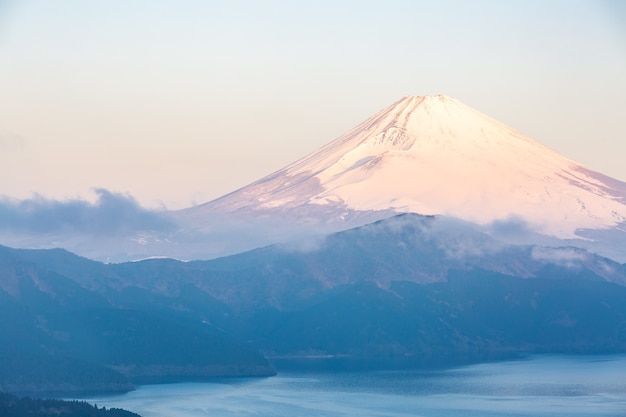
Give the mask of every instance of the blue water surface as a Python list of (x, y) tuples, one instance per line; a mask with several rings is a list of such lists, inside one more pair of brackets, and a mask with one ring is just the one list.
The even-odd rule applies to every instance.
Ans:
[(128, 409), (147, 417), (198, 417), (203, 416), (224, 417), (239, 416), (269, 417), (410, 416), (440, 417), (505, 416), (579, 416), (626, 416), (626, 355), (576, 356), (548, 355), (534, 355), (522, 359), (440, 369), (381, 370), (332, 372), (327, 370), (316, 371), (314, 367), (303, 370), (279, 369), (279, 375), (271, 378), (227, 379), (210, 382), (149, 385), (139, 386), (137, 390), (123, 395), (87, 398), (88, 402), (102, 406)]

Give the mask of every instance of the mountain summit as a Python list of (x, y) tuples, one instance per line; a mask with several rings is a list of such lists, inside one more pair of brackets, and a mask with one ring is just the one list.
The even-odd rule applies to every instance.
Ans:
[(377, 113), (339, 138), (298, 161), (258, 181), (211, 202), (186, 210), (185, 217), (199, 219), (208, 212), (222, 212), (245, 218), (272, 217), (290, 218), (303, 222), (350, 226), (394, 213), (409, 212), (430, 215), (447, 215), (484, 225), (497, 221), (513, 219), (524, 222), (535, 232), (560, 238), (575, 238), (579, 229), (608, 229), (626, 222), (626, 184), (590, 170), (453, 98), (438, 96), (407, 96)]

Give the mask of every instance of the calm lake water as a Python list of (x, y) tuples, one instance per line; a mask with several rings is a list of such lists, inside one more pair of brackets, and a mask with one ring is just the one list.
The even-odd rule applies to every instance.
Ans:
[(578, 356), (536, 355), (517, 360), (480, 364), (437, 370), (350, 371), (334, 372), (310, 369), (286, 370), (279, 368), (279, 376), (262, 379), (233, 379), (213, 382), (148, 385), (139, 386), (136, 391), (118, 396), (94, 397), (85, 400), (100, 406), (123, 408), (139, 413), (144, 417), (249, 416), (305, 417), (368, 416), (444, 416), (448, 417), (497, 416), (626, 416), (626, 355)]

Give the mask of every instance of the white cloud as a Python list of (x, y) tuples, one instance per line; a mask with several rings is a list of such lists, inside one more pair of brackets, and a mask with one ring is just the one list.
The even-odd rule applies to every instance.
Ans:
[(589, 258), (589, 253), (583, 250), (571, 247), (554, 248), (548, 247), (535, 246), (532, 250), (531, 255), (533, 259), (546, 262), (552, 263), (569, 268), (575, 268), (579, 266)]

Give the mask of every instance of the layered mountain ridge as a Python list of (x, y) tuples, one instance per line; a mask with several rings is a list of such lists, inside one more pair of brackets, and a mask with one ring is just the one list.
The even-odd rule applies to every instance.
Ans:
[(133, 383), (200, 380), (217, 376), (271, 376), (275, 371), (263, 356), (286, 357), (333, 356), (363, 360), (369, 365), (371, 359), (417, 360), (424, 364), (472, 361), (520, 352), (616, 353), (626, 352), (626, 266), (578, 248), (510, 245), (497, 241), (470, 224), (436, 216), (401, 215), (327, 236), (319, 241), (297, 246), (293, 244), (273, 245), (224, 258), (202, 261), (181, 262), (168, 258), (109, 265), (81, 258), (64, 250), (21, 250), (0, 246), (0, 342), (0, 390), (23, 393), (48, 391), (79, 392), (89, 390), (115, 392), (133, 389)]
[(354, 225), (350, 220), (362, 216), (360, 223), (402, 212), (445, 215), (482, 224), (513, 218), (527, 222), (533, 231), (560, 238), (576, 238), (578, 229), (605, 229), (615, 227), (626, 221), (626, 184), (592, 171), (537, 142), (450, 97), (439, 96), (407, 96), (379, 112), (339, 138), (298, 161), (258, 181), (214, 201), (186, 210), (184, 215), (201, 224), (203, 214), (211, 212), (230, 213), (240, 217), (285, 216), (308, 222)]

